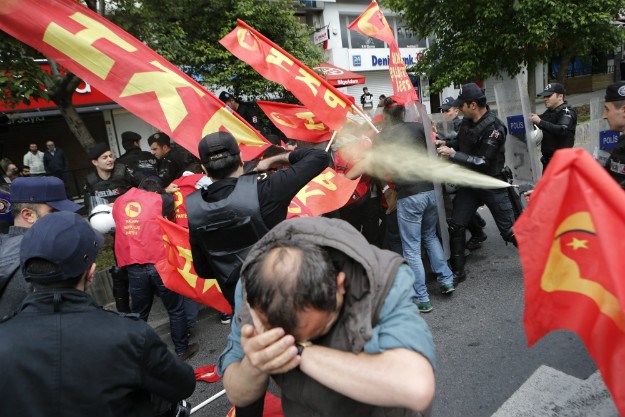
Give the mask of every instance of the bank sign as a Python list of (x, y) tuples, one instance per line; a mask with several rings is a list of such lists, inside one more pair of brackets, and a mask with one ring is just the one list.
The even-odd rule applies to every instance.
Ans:
[[(357, 71), (389, 70), (390, 54), (390, 50), (387, 48), (374, 48), (370, 49), (348, 49), (350, 70)], [(405, 65), (408, 66), (416, 64), (424, 52), (425, 48), (399, 48)]]

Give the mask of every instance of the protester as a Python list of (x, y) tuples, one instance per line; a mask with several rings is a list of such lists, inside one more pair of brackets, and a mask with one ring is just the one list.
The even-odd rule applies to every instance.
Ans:
[[(462, 86), (460, 94), (452, 104), (463, 112), (464, 116), (457, 138), (450, 141), (437, 141), (439, 155), (475, 171), (500, 179), (505, 180), (503, 173), (505, 158), (506, 127), (489, 109), (482, 91), (474, 82)], [(486, 204), (490, 211), (504, 241), (516, 244), (512, 228), (515, 218), (511, 202), (506, 189), (480, 189), (461, 186), (454, 197), (452, 216), (449, 226), (451, 256), (450, 263), (458, 283), (466, 280), (465, 266), (465, 232), (467, 225), (479, 206)]]
[[(393, 180), (396, 186), (397, 196), (397, 216), (404, 257), (408, 262), (415, 276), (414, 286), (416, 295), (415, 302), (422, 313), (431, 312), (433, 309), (425, 282), (426, 276), (421, 256), (421, 249), (422, 243), (426, 249), (432, 270), (436, 275), (442, 293), (447, 295), (454, 292), (455, 288), (453, 284), (454, 276), (447, 263), (442, 245), (437, 235), (438, 214), (434, 184), (430, 181), (415, 181), (409, 182)], [(417, 149), (426, 154), (427, 150), (425, 132), (422, 124), (404, 122), (406, 107), (395, 96), (385, 99), (384, 115), (386, 127), (378, 138), (376, 145), (385, 143), (402, 144), (412, 149)]]
[(242, 284), (237, 289), (237, 310), (229, 338), (229, 345), (219, 358), (217, 371), (224, 376), (224, 385), (230, 401), (239, 406), (244, 406), (265, 393), (270, 376), (281, 389), (284, 416), (353, 416), (376, 415), (399, 416), (418, 415), (428, 409), (434, 396), (434, 348), (431, 335), (412, 300), (413, 275), (400, 256), (368, 244), (358, 231), (344, 221), (318, 217), (293, 219), (278, 225), (253, 247), (242, 269)]
[(31, 168), (30, 176), (45, 176), (46, 172), (44, 164), (44, 153), (38, 150), (38, 147), (36, 143), (30, 143), (29, 146), (29, 151), (24, 155), (23, 160), (23, 165), (27, 165)]
[(0, 385), (2, 389), (0, 415), (133, 416), (175, 415), (176, 404), (193, 393), (195, 386), (195, 376), (192, 368), (174, 357), (152, 328), (140, 320), (101, 309), (86, 292), (93, 281), (96, 257), (103, 243), (102, 236), (77, 214), (61, 212), (49, 214), (34, 224), (24, 236), (20, 252), (20, 267), (27, 281), (32, 283), (34, 290), (24, 301), (18, 314), (0, 324)]
[(117, 159), (117, 162), (125, 165), (133, 173), (136, 171), (146, 177), (157, 176), (157, 162), (156, 158), (152, 153), (142, 150), (140, 146), (141, 136), (133, 131), (126, 131), (121, 134), (122, 143), (125, 153)]
[(113, 216), (116, 225), (115, 238), (115, 254), (118, 266), (122, 268), (126, 267), (129, 279), (133, 313), (137, 313), (141, 319), (147, 322), (155, 294), (160, 298), (169, 316), (171, 336), (178, 359), (187, 360), (199, 351), (198, 343), (188, 344), (188, 330), (182, 296), (166, 288), (154, 264), (167, 256), (162, 241), (162, 234), (157, 218), (172, 216), (174, 208), (173, 197), (165, 192), (156, 178), (145, 178), (137, 188), (133, 188), (117, 199), (113, 207)]
[(374, 108), (373, 102), (374, 96), (369, 92), (367, 87), (363, 87), (363, 93), (360, 98), (360, 102), (364, 111), (371, 117), (373, 116), (373, 112)]
[(531, 121), (540, 129), (543, 131), (541, 146), (543, 170), (545, 169), (556, 151), (563, 148), (572, 148), (574, 144), (577, 121), (577, 115), (573, 108), (569, 105), (565, 99), (566, 90), (563, 85), (558, 83), (551, 83), (546, 86), (543, 92), (537, 96), (543, 97), (546, 111), (539, 116), (533, 113), (530, 116)]
[(17, 310), (22, 301), (29, 291), (19, 266), (19, 248), (24, 235), (40, 218), (54, 211), (66, 211), (75, 212), (79, 210), (81, 206), (67, 199), (63, 182), (55, 177), (34, 177), (30, 178), (17, 178), (11, 185), (11, 211), (14, 221), (7, 234), (0, 235), (0, 318)]
[(605, 167), (614, 180), (618, 182), (621, 187), (625, 190), (625, 80), (609, 85), (606, 89), (603, 119), (607, 120), (610, 130), (621, 132), (621, 134), (616, 145), (612, 150), (606, 162)]
[[(204, 278), (216, 278), (226, 299), (234, 309), (234, 294), (242, 264), (252, 245), (269, 230), (286, 218), (289, 204), (299, 190), (328, 166), (330, 158), (324, 150), (310, 149), (300, 149), (287, 154), (281, 154), (259, 161), (255, 172), (244, 175), (240, 150), (235, 138), (229, 132), (215, 132), (204, 137), (197, 148), (204, 168), (213, 183), (206, 188), (196, 191), (187, 197), (187, 209), (193, 262), (197, 274)], [(258, 415), (262, 410), (264, 392), (249, 408), (250, 415)], [(222, 313), (221, 323), (229, 323), (232, 317)], [(265, 172), (286, 165), (291, 165), (270, 175)]]

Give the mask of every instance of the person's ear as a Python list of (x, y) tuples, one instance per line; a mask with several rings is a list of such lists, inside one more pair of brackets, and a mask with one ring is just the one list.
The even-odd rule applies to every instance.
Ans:
[(30, 208), (25, 207), (20, 210), (19, 215), (22, 220), (31, 225), (32, 225), (37, 221), (39, 216), (38, 215), (36, 211)]
[(337, 287), (337, 293), (343, 295), (346, 293), (345, 284), (345, 280), (346, 276), (344, 272), (340, 271), (337, 275), (337, 281), (336, 279)]

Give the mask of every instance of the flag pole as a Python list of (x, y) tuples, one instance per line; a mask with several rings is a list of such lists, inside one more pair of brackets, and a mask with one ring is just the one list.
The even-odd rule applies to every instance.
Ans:
[(327, 146), (326, 147), (325, 152), (328, 152), (337, 134), (337, 133), (336, 129), (333, 133), (331, 138)]
[(364, 118), (367, 123), (371, 126), (376, 133), (380, 133), (380, 132), (367, 115), (359, 108), (353, 104), (351, 104), (351, 108), (359, 115)]
[(207, 405), (221, 396), (226, 393), (225, 389), (224, 389), (200, 404), (192, 408), (191, 413), (192, 414)]

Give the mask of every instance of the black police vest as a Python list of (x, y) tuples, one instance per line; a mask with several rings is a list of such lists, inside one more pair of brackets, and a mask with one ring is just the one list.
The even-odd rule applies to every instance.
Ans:
[[(567, 129), (564, 138), (558, 137), (552, 133), (545, 130), (543, 130), (543, 139), (541, 143), (541, 153), (551, 156), (556, 150), (564, 148), (571, 148), (574, 146), (575, 134), (575, 130)], [(558, 122), (561, 118), (563, 113), (567, 111), (572, 112), (572, 108), (567, 103), (563, 103), (552, 111), (547, 111), (540, 116), (543, 121), (558, 125)]]
[(133, 148), (128, 151), (118, 159), (118, 163), (121, 163), (125, 165), (134, 173), (139, 172), (145, 176), (148, 177), (157, 175), (157, 168), (156, 170), (157, 160), (150, 152), (143, 151), (138, 148)]
[(109, 203), (114, 202), (116, 198), (128, 191), (133, 186), (127, 181), (126, 174), (126, 165), (117, 162), (109, 179), (103, 180), (94, 172), (87, 175), (86, 180), (93, 191), (93, 197), (99, 197), (104, 199)]
[(200, 192), (193, 193), (187, 197), (187, 208), (189, 227), (198, 237), (198, 242), (217, 279), (222, 282), (235, 282), (239, 277), (241, 267), (252, 246), (269, 231), (261, 216), (258, 197), (257, 178), (257, 173), (239, 176), (232, 193), (226, 198), (216, 202), (205, 202)]
[[(458, 145), (459, 151), (472, 156), (485, 156), (480, 155), (484, 140), (488, 140), (488, 136), (486, 136), (485, 131), (490, 128), (503, 131), (505, 136), (507, 133), (507, 129), (503, 123), (489, 110), (485, 117), (482, 118), (477, 125), (473, 126), (470, 121), (463, 121), (458, 132)], [(497, 151), (497, 156), (494, 165), (488, 175), (499, 176), (505, 165), (505, 146), (501, 145)], [(501, 139), (505, 142), (505, 137)]]

